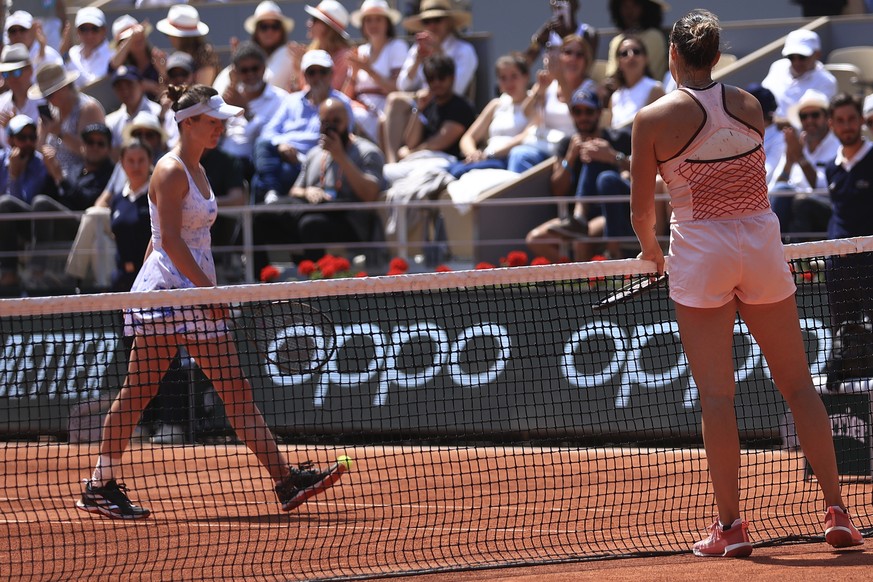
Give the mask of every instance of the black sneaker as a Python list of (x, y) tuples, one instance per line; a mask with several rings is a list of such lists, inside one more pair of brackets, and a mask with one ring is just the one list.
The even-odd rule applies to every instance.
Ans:
[(334, 464), (324, 471), (315, 468), (311, 462), (307, 461), (297, 467), (288, 467), (292, 473), (274, 488), (282, 505), (282, 511), (289, 511), (297, 507), (310, 498), (326, 490), (339, 480), (343, 472), (347, 470), (347, 466), (339, 462)]
[(81, 498), (76, 504), (77, 508), (84, 511), (101, 514), (112, 518), (130, 520), (147, 518), (150, 514), (150, 510), (132, 504), (126, 494), (127, 488), (113, 479), (108, 481), (101, 487), (94, 486), (90, 481), (86, 481), (86, 486)]
[(575, 215), (562, 219), (562, 220), (549, 228), (549, 232), (570, 238), (584, 237), (588, 235), (588, 225), (586, 221), (578, 219)]

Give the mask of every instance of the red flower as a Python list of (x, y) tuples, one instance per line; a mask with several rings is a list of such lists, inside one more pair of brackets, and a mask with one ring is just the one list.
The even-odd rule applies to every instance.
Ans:
[(327, 254), (322, 257), (316, 261), (315, 265), (321, 270), (326, 264), (332, 264), (335, 260), (337, 258), (330, 254)]
[(549, 260), (544, 257), (540, 256), (537, 256), (532, 260), (530, 264), (533, 266), (542, 265), (547, 265), (551, 264)]
[(452, 272), (451, 268), (444, 264), (439, 264), (435, 269), (436, 272)]
[(344, 257), (337, 257), (334, 262), (334, 266), (335, 266), (338, 272), (348, 272), (351, 268), (350, 262)]
[(363, 278), (368, 277), (368, 273), (362, 271), (355, 274), (354, 277), (359, 278)]
[(275, 281), (280, 277), (281, 273), (276, 267), (272, 265), (268, 265), (263, 268), (260, 273), (260, 281), (269, 283)]
[(478, 263), (475, 267), (476, 270), (488, 269), (492, 269), (496, 266), (488, 262), (482, 262)]
[(506, 262), (507, 266), (512, 267), (523, 266), (527, 265), (529, 259), (527, 253), (520, 251), (511, 251), (506, 258)]
[(403, 270), (398, 269), (394, 268), (390, 268), (386, 275), (391, 276), (401, 275), (405, 274), (405, 271)]
[(563, 256), (560, 256), (558, 262), (561, 263), (568, 263), (572, 262), (570, 258), (570, 257), (561, 255)]
[(308, 277), (312, 275), (316, 270), (316, 265), (313, 261), (309, 260), (302, 260), (298, 265), (298, 274)]
[(604, 261), (608, 259), (603, 255), (593, 255), (595, 256), (591, 257), (591, 261)]
[(402, 274), (406, 272), (409, 267), (408, 263), (404, 259), (399, 257), (395, 257), (390, 261), (389, 266), (389, 271), (393, 270), (400, 272), (394, 274)]
[(334, 276), (337, 272), (336, 266), (334, 262), (330, 262), (321, 266), (321, 272), (324, 278), (330, 278)]
[(802, 275), (803, 279), (808, 282), (812, 281), (814, 276), (812, 272), (806, 271), (802, 273)]

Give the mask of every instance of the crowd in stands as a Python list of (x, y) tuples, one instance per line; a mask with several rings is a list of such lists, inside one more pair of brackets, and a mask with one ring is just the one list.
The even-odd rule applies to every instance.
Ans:
[[(263, 205), (274, 210), (255, 215), (256, 273), (269, 262), (268, 249), (291, 244), (294, 260), (319, 258), (332, 243), (350, 248), (395, 234), (397, 222), (374, 211), (325, 211), (328, 202), (372, 202), (383, 196), (394, 203), (435, 196), (453, 182), (464, 181), (468, 196), (478, 188), (476, 177), (488, 176), (487, 185), (510, 180), (550, 159), (550, 193), (572, 199), (571, 212), (523, 234), (531, 251), (552, 261), (588, 259), (598, 252), (614, 257), (636, 256), (628, 206), (631, 128), (636, 112), (676, 87), (669, 71), (663, 0), (605, 0), (619, 34), (610, 39), (603, 78), (591, 78), (600, 37), (593, 27), (578, 20), (578, 0), (550, 0), (551, 15), (516, 52), (484, 64), (464, 35), (472, 16), (450, 0), (421, 0), (416, 11), (405, 17), (385, 0), (365, 0), (351, 13), (336, 0), (307, 5), (306, 43), (289, 39), (297, 24), (272, 1), (264, 0), (242, 24), (246, 38), (213, 39), (196, 6), (172, 3), (153, 29), (166, 37), (167, 52), (150, 45), (151, 24), (125, 14), (110, 22), (98, 7), (82, 8), (69, 24), (64, 10), (38, 14), (13, 9), (6, 19), (0, 67), (3, 82), (0, 97), (0, 213), (75, 211), (66, 219), (8, 221), (0, 231), (0, 287), (16, 289), (22, 282), (21, 252), (50, 245), (71, 246), (65, 273), (50, 273), (38, 251), (27, 260), (26, 285), (33, 289), (56, 285), (60, 279), (99, 289), (125, 290), (133, 280), (148, 240), (148, 186), (150, 166), (177, 143), (179, 135), (164, 92), (168, 85), (199, 83), (214, 86), (225, 101), (245, 109), (242, 116), (229, 120), (221, 144), (201, 161), (221, 205)], [(796, 233), (871, 234), (859, 223), (834, 216), (852, 204), (834, 203), (834, 187), (850, 199), (871, 183), (848, 178), (835, 186), (832, 176), (871, 171), (873, 160), (860, 123), (873, 124), (873, 96), (857, 104), (858, 120), (852, 119), (862, 145), (855, 155), (837, 123), (837, 81), (824, 67), (817, 33), (801, 28), (787, 35), (782, 54), (759, 84), (747, 88), (760, 102), (768, 124), (764, 142), (772, 201), (787, 239)], [(490, 88), (475, 86), (476, 71), (483, 66), (495, 67), (497, 94), (478, 112), (471, 97)], [(213, 228), (214, 245), (239, 245), (238, 221), (222, 217)], [(119, 104), (114, 111), (88, 94), (89, 86), (106, 78)], [(223, 69), (214, 43), (232, 48), (230, 63)], [(619, 202), (601, 202), (609, 196), (625, 197)], [(664, 207), (662, 235), (670, 210)], [(591, 241), (605, 236), (606, 246)]]

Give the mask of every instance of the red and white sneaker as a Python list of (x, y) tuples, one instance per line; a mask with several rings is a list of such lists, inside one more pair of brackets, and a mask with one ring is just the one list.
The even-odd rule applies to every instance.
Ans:
[(862, 545), (864, 544), (864, 540), (861, 534), (853, 525), (847, 512), (838, 506), (832, 506), (827, 509), (825, 521), (825, 538), (828, 544), (836, 548), (843, 548)]
[(728, 529), (723, 529), (718, 520), (710, 527), (710, 536), (694, 544), (693, 552), (696, 556), (705, 557), (745, 557), (751, 555), (753, 549), (747, 531), (748, 523), (738, 518)]

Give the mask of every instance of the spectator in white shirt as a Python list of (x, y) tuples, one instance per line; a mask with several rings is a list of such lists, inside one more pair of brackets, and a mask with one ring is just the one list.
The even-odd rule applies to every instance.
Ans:
[(424, 97), (415, 93), (426, 93), (426, 84), (423, 71), (423, 63), (428, 57), (442, 54), (451, 58), (455, 65), (454, 93), (465, 97), (478, 68), (478, 57), (471, 44), (459, 38), (458, 31), (469, 25), (471, 21), (471, 13), (454, 9), (452, 0), (422, 0), (419, 14), (404, 19), (403, 26), (410, 32), (415, 33), (415, 41), (410, 48), (397, 80), (398, 92), (390, 93), (386, 105), (386, 119), (382, 143), (387, 162), (395, 162), (399, 159), (391, 144), (402, 143), (403, 135), (413, 109), (414, 99)]
[(840, 145), (838, 138), (830, 131), (828, 120), (829, 101), (823, 93), (809, 89), (789, 112), (790, 125), (786, 125), (782, 130), (785, 138), (785, 153), (779, 161), (774, 177), (769, 185), (771, 191), (796, 192), (796, 196), (783, 196), (770, 201), (779, 219), (783, 232), (825, 232), (831, 215), (831, 206), (825, 170), (828, 164), (836, 158)]
[(255, 142), (265, 126), (275, 115), (288, 93), (284, 90), (266, 81), (267, 55), (260, 46), (251, 41), (245, 41), (238, 46), (233, 56), (227, 83), (223, 90), (222, 96), (225, 102), (244, 108), (244, 114), (227, 120), (225, 124), (225, 135), (220, 144), (219, 148), (226, 153), (239, 159), (245, 171), (245, 178), (250, 181), (254, 171), (252, 159)]
[(99, 8), (91, 7), (83, 7), (76, 13), (75, 25), (80, 42), (70, 48), (67, 69), (79, 72), (79, 77), (75, 83), (79, 87), (87, 85), (105, 76), (113, 55), (106, 37), (107, 33), (105, 14)]
[(23, 43), (29, 50), (31, 64), (34, 71), (31, 82), (36, 82), (35, 72), (42, 63), (51, 63), (63, 66), (63, 60), (60, 54), (53, 48), (38, 40), (38, 35), (44, 37), (40, 24), (34, 20), (31, 14), (22, 10), (18, 10), (9, 15), (5, 22), (5, 31), (10, 44)]
[[(135, 67), (123, 65), (116, 69), (112, 77), (112, 87), (121, 104), (119, 108), (106, 116), (106, 124), (112, 133), (113, 159), (117, 159), (117, 155), (123, 141), (123, 130), (141, 110), (151, 112), (160, 119), (163, 113), (161, 105), (148, 99), (145, 94), (140, 73)], [(178, 139), (178, 126), (174, 121), (170, 123), (164, 123), (168, 143), (175, 144)]]
[(18, 43), (4, 46), (0, 54), (0, 73), (4, 84), (9, 90), (0, 94), (0, 148), (5, 148), (8, 144), (6, 128), (10, 120), (17, 115), (23, 114), (33, 119), (39, 119), (38, 103), (27, 96), (27, 92), (30, 86), (33, 72), (28, 50), (24, 44)]
[(821, 45), (819, 35), (811, 30), (799, 29), (788, 34), (782, 51), (783, 57), (772, 64), (767, 75), (761, 84), (773, 93), (777, 102), (776, 117), (786, 118), (791, 107), (796, 104), (807, 90), (815, 89), (830, 99), (837, 93), (837, 82), (820, 61), (821, 53)]
[(785, 152), (785, 138), (782, 129), (775, 116), (775, 112), (778, 106), (773, 92), (759, 84), (752, 84), (745, 89), (756, 98), (761, 106), (765, 124), (765, 129), (763, 139), (763, 146), (765, 157), (766, 180), (769, 185), (773, 180), (777, 165)]

